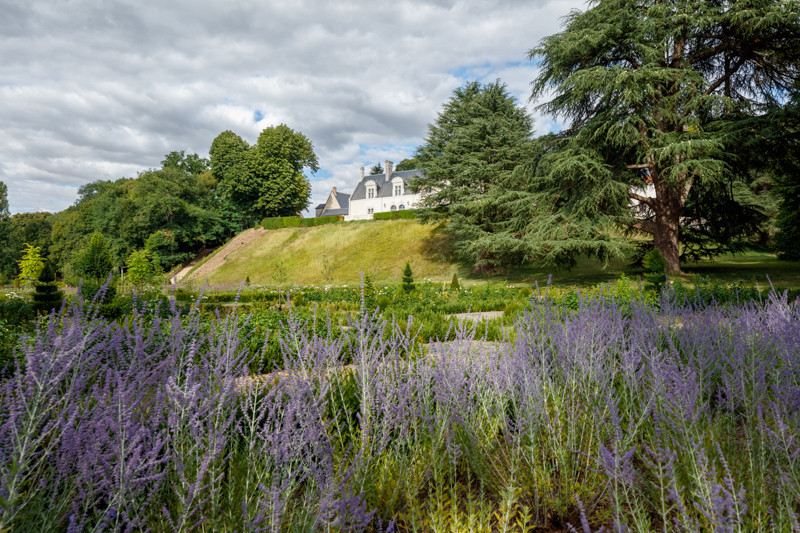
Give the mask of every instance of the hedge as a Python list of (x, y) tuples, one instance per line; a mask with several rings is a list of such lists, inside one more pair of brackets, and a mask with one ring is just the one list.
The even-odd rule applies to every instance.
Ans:
[(330, 216), (310, 218), (302, 218), (298, 216), (288, 216), (284, 217), (276, 217), (266, 218), (262, 220), (261, 225), (264, 229), (275, 229), (299, 227), (309, 227), (335, 223), (343, 220), (344, 216)]
[(384, 220), (407, 219), (411, 219), (416, 218), (416, 214), (414, 210), (401, 210), (399, 211), (395, 211), (376, 213), (372, 216), (374, 220)]

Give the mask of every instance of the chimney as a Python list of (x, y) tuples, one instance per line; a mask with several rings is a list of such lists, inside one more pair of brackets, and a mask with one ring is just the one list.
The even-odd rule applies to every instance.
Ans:
[(390, 160), (385, 160), (384, 165), (386, 179), (387, 181), (391, 180), (391, 178), (393, 171), (393, 162), (389, 161)]
[(362, 165), (362, 167), (360, 167), (360, 179), (363, 180), (364, 178), (364, 173), (365, 169)]
[(337, 192), (337, 190), (335, 186), (331, 188), (333, 189), (332, 190), (333, 194), (336, 194)]

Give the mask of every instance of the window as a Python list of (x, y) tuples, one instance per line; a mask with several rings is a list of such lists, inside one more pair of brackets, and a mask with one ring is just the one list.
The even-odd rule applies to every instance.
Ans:
[(405, 208), (406, 207), (402, 204), (400, 204), (398, 209), (400, 210), (404, 210)]
[(394, 205), (391, 206), (391, 211), (397, 211), (397, 207)]
[(370, 188), (367, 189), (367, 198), (369, 199), (373, 199), (375, 196), (375, 189), (370, 187)]
[(397, 183), (394, 187), (394, 194), (395, 196), (399, 196), (402, 195), (402, 185), (398, 184)]
[(372, 214), (374, 213), (374, 209), (372, 208), (368, 208), (368, 214)]

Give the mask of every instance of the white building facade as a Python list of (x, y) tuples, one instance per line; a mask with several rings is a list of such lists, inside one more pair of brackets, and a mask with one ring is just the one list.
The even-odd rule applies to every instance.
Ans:
[(364, 166), (360, 170), (360, 180), (349, 200), (349, 213), (345, 216), (345, 220), (360, 220), (371, 219), (375, 213), (398, 211), (416, 208), (420, 202), (420, 195), (412, 193), (408, 187), (410, 182), (417, 176), (421, 174), (420, 170), (401, 171), (393, 172), (393, 162), (386, 160), (384, 164), (384, 174), (364, 176)]

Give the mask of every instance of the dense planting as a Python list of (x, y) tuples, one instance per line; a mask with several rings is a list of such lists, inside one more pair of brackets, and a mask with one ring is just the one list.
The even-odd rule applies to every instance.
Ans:
[(781, 296), (726, 305), (690, 305), (669, 292), (655, 299), (617, 288), (554, 301), (544, 292), (534, 293), (515, 323), (515, 337), (507, 342), (477, 341), (473, 330), (457, 326), (454, 342), (424, 344), (414, 320), (387, 323), (380, 315), (356, 310), (345, 329), (321, 314), (305, 320), (291, 313), (270, 335), (279, 338), (283, 369), (268, 375), (247, 377), (255, 355), (239, 339), (255, 337), (249, 318), (234, 311), (220, 318), (203, 314), (197, 303), (185, 314), (177, 308), (137, 312), (119, 324), (97, 316), (97, 307), (71, 306), (45, 320), (20, 346), (25, 359), (0, 382), (0, 530), (183, 530), (296, 531), (301, 530), (532, 531), (534, 527), (573, 529), (769, 531), (799, 528), (800, 472), (798, 398), (800, 394), (800, 308)]

